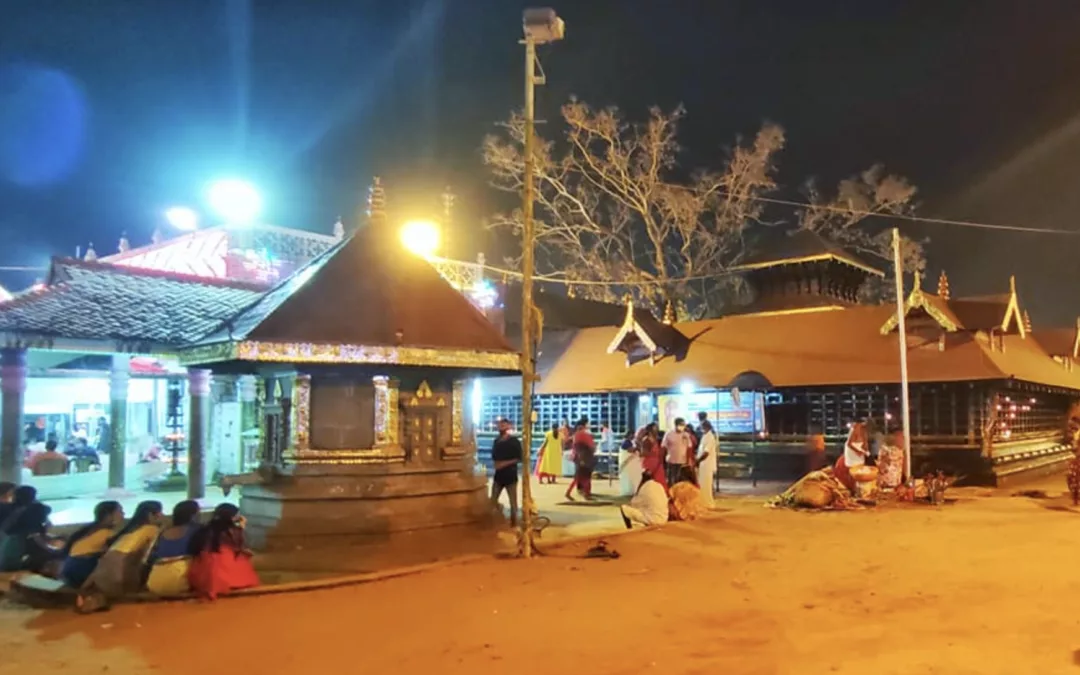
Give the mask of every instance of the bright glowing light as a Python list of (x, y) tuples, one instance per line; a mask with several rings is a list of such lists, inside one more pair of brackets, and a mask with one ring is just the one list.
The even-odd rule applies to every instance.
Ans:
[(244, 225), (252, 223), (258, 216), (262, 208), (262, 199), (255, 187), (247, 182), (234, 179), (218, 181), (209, 188), (208, 197), (211, 208), (229, 224)]
[(695, 389), (693, 382), (684, 382), (680, 384), (680, 392), (684, 395), (694, 394)]
[(474, 380), (471, 396), (471, 406), (472, 420), (474, 427), (480, 425), (482, 404), (482, 387), (480, 379)]
[(400, 239), (405, 248), (416, 255), (427, 258), (434, 256), (439, 249), (441, 237), (438, 225), (431, 221), (409, 221), (401, 228)]
[(198, 215), (192, 209), (185, 207), (174, 207), (167, 210), (165, 213), (166, 220), (174, 227), (180, 230), (191, 231), (197, 229), (198, 223)]

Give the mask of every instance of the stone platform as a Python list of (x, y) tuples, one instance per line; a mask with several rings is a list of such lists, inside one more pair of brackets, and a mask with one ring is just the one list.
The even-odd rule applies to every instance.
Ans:
[(352, 464), (315, 464), (291, 466), (261, 484), (244, 485), (241, 489), (240, 509), (247, 519), (249, 541), (257, 551), (288, 551), (300, 548), (381, 544), (395, 534), (447, 528), (493, 532), (498, 520), (489, 502), (486, 479), (473, 473), (472, 467), (461, 462), (414, 466), (400, 463)]

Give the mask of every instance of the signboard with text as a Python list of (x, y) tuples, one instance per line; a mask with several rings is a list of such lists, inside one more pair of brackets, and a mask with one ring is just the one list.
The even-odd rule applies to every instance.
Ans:
[(705, 412), (717, 435), (761, 433), (765, 431), (764, 394), (759, 392), (739, 392), (732, 390), (663, 395), (657, 396), (658, 418), (660, 429), (665, 430), (673, 428), (675, 419), (680, 417), (696, 425), (699, 412)]

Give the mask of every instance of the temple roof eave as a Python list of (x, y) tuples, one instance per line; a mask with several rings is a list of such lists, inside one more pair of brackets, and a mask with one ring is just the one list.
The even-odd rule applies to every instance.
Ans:
[(359, 364), (456, 368), (513, 373), (520, 372), (520, 355), (515, 352), (435, 348), (431, 347), (316, 343), (285, 343), (242, 340), (200, 345), (182, 350), (178, 356), (183, 365), (206, 365), (235, 361), (258, 363), (353, 365)]
[(182, 347), (152, 342), (119, 338), (77, 338), (51, 334), (7, 331), (0, 333), (0, 345), (9, 348), (46, 351), (94, 354), (125, 354), (164, 357), (174, 357), (181, 351)]

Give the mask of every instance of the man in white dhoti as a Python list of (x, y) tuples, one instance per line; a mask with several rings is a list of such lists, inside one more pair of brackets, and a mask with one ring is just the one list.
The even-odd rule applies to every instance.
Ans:
[(662, 524), (668, 522), (669, 508), (669, 501), (667, 493), (662, 485), (653, 479), (649, 473), (645, 472), (642, 477), (642, 482), (630, 504), (620, 507), (622, 518), (627, 529), (632, 529), (635, 524), (650, 526)]

